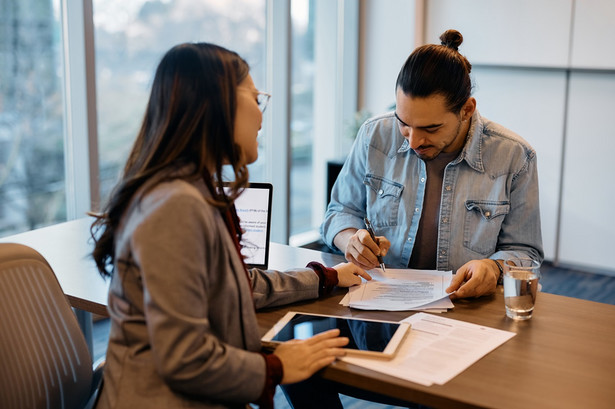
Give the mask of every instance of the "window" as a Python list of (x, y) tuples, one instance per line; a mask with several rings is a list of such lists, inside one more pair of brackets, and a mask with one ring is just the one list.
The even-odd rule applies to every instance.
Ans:
[(21, 232), (66, 220), (66, 206), (64, 162), (63, 77), (61, 31), (59, 12), (59, 1), (35, 0), (25, 3), (18, 0), (3, 0), (0, 16), (0, 236)]
[(293, 0), (291, 4), (292, 49), (291, 70), (291, 164), (290, 187), (290, 236), (301, 234), (313, 229), (312, 216), (312, 199), (313, 194), (312, 175), (314, 107), (314, 76), (315, 72), (314, 49), (314, 2), (309, 0)]
[[(266, 90), (265, 80), (265, 29), (266, 23), (265, 0), (232, 0), (227, 1), (207, 0), (196, 2), (190, 0), (168, 1), (132, 0), (94, 0), (93, 9), (95, 37), (98, 123), (101, 197), (106, 198), (117, 179), (141, 124), (155, 69), (163, 54), (174, 45), (185, 42), (211, 42), (238, 52), (251, 65), (251, 74), (257, 87)], [(249, 170), (254, 180), (262, 170), (262, 163), (256, 162)], [(259, 149), (265, 149), (264, 143), (259, 143)]]
[(272, 240), (285, 243), (291, 234), (313, 231), (321, 222), (325, 204), (325, 162), (344, 151), (341, 128), (354, 113), (356, 105), (357, 70), (358, 2), (319, 0), (201, 0), (30, 0), (25, 7), (19, 0), (3, 0), (0, 24), (0, 236), (7, 235), (82, 216), (90, 209), (98, 210), (100, 201), (104, 202), (116, 181), (140, 126), (155, 68), (164, 52), (177, 43), (192, 41), (212, 42), (236, 51), (249, 62), (256, 87), (273, 94), (259, 138), (259, 160), (250, 166), (251, 180), (274, 183)]
[(291, 166), (290, 203), (290, 245), (302, 245), (316, 240), (320, 237), (318, 229), (323, 219), (327, 201), (327, 162), (331, 160), (340, 161), (349, 150), (354, 136), (349, 134), (357, 108), (358, 75), (357, 71), (358, 53), (358, 1), (293, 0), (291, 12), (293, 25), (292, 66)]

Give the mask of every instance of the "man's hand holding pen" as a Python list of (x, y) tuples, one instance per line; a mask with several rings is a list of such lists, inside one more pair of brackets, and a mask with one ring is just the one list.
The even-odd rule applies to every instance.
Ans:
[[(377, 244), (379, 245), (380, 241), (376, 238), (375, 233), (371, 224), (368, 218), (364, 216), (364, 220), (366, 227), (366, 229), (370, 235), (371, 239)], [(385, 265), (383, 260), (383, 256), (379, 254), (376, 254), (378, 259), (379, 265), (381, 268), (384, 273), (385, 271)]]
[(371, 236), (367, 229), (347, 229), (337, 234), (335, 242), (336, 246), (345, 254), (346, 260), (353, 263), (366, 270), (376, 268), (380, 266), (378, 256), (385, 257), (391, 245), (390, 241), (383, 236), (375, 236), (375, 241)]

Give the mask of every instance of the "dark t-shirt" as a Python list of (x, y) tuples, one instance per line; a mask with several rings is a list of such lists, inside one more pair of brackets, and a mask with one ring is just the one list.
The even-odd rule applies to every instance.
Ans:
[(408, 267), (414, 269), (435, 269), (436, 265), (439, 219), (442, 188), (444, 170), (446, 165), (457, 157), (460, 151), (448, 153), (442, 152), (435, 158), (425, 162), (427, 175), (423, 208), (413, 250)]

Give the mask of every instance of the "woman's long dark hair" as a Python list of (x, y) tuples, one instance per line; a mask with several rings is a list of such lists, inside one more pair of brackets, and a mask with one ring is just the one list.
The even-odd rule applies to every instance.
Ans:
[[(180, 177), (189, 180), (203, 178), (208, 185), (213, 187), (210, 202), (215, 206), (223, 208), (230, 205), (248, 183), (248, 170), (240, 148), (233, 140), (235, 122), (237, 86), (249, 75), (249, 66), (237, 53), (209, 43), (187, 43), (175, 46), (165, 54), (157, 68), (143, 122), (120, 179), (101, 214), (93, 214), (97, 218), (90, 229), (95, 245), (92, 255), (102, 277), (112, 275), (115, 258), (115, 236), (121, 218), (137, 191), (147, 183), (149, 190), (162, 181)], [(231, 164), (236, 178), (230, 185), (230, 192), (225, 195), (223, 187), (222, 168), (224, 164)], [(177, 174), (180, 169), (189, 171)], [(213, 176), (209, 169), (214, 169)]]

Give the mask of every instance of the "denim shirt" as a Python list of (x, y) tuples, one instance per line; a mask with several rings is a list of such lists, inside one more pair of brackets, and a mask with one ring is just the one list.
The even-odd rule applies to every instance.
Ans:
[[(482, 117), (475, 110), (464, 147), (457, 158), (446, 166), (443, 179), (439, 221), (436, 270), (456, 270), (470, 260), (487, 258), (496, 259), (524, 256), (543, 261), (536, 154), (532, 147), (519, 136), (503, 127)], [(377, 235), (385, 236), (392, 244), (384, 260), (387, 266), (406, 269), (411, 257), (423, 207), (426, 179), (426, 167), (424, 161), (417, 156), (401, 133), (392, 112), (366, 121), (359, 130), (357, 138), (333, 188), (330, 202), (320, 231), (327, 245), (334, 249), (333, 239), (341, 231), (348, 228), (365, 229), (363, 218), (368, 217)]]

